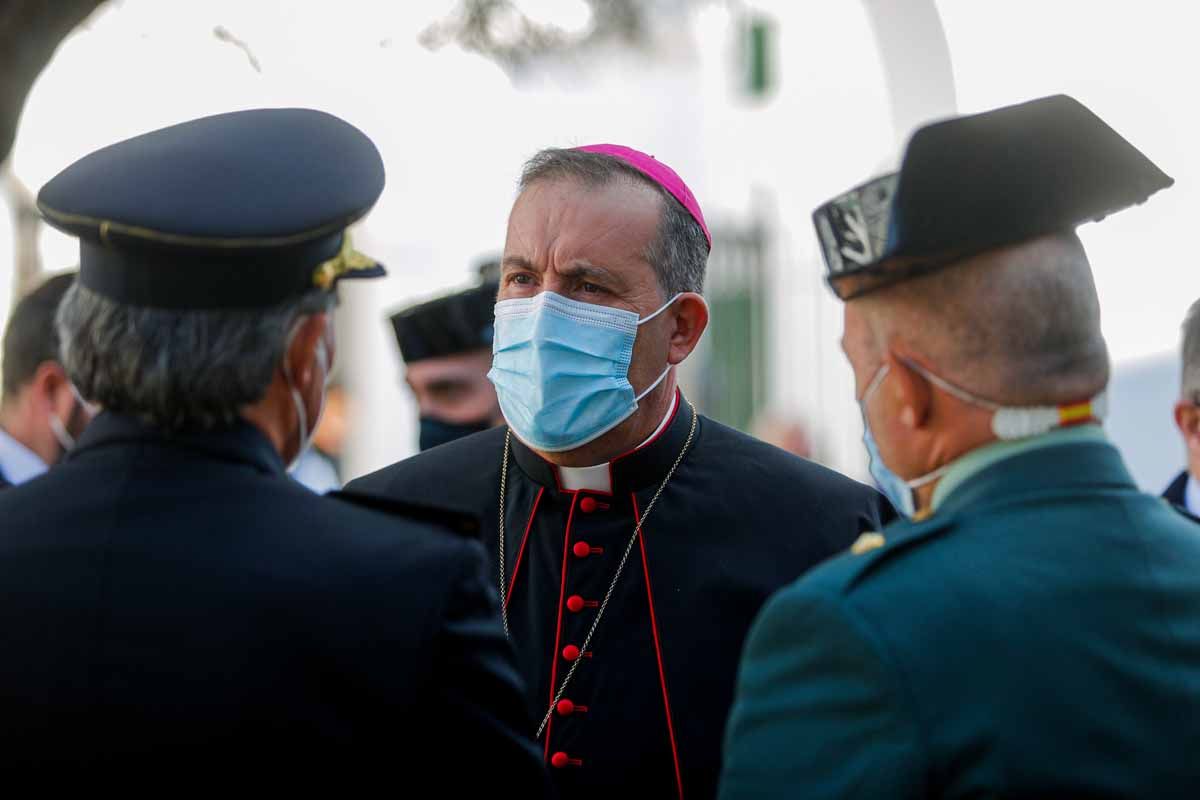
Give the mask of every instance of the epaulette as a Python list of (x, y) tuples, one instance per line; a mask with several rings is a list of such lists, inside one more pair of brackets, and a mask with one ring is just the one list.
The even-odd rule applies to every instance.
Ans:
[(954, 516), (947, 515), (941, 517), (931, 516), (919, 521), (901, 519), (886, 526), (882, 532), (869, 532), (861, 534), (848, 551), (839, 561), (843, 569), (840, 577), (845, 591), (851, 589), (879, 566), (919, 545), (933, 537), (954, 528)]

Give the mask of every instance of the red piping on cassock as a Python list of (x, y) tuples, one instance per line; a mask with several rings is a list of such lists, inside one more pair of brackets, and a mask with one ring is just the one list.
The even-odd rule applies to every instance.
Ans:
[[(681, 771), (677, 746), (665, 677), (665, 672), (661, 645), (655, 612), (644, 539), (644, 530), (638, 537), (641, 552), (647, 596), (661, 688), (663, 695), (664, 707), (677, 785), (678, 797), (682, 800), (683, 794)], [(641, 517), (635, 493), (631, 493), (635, 517), (640, 523)]]
[(506, 609), (510, 603), (515, 588), (517, 577), (522, 561), (533, 522), (541, 499), (546, 487), (540, 487), (527, 522), (519, 550), (510, 579), (509, 585), (505, 599), (504, 599)]
[[(564, 603), (565, 588), (570, 552), (570, 536), (574, 512), (579, 494), (572, 495), (564, 539), (564, 546), (560, 588), (560, 594), (557, 606), (557, 616), (555, 644), (552, 653), (552, 669), (550, 687), (549, 703), (553, 704), (557, 687), (557, 666), (560, 655), (561, 633)], [(550, 745), (553, 722), (552, 714), (545, 732), (544, 758), (549, 758)]]

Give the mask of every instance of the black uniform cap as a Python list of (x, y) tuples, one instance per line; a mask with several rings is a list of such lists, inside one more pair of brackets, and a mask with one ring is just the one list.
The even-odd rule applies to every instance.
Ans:
[(391, 320), (402, 358), (408, 363), (491, 347), (493, 338), (494, 308), (498, 288), (497, 284), (490, 283), (425, 302), (402, 310), (392, 316)]
[(920, 128), (910, 139), (899, 171), (865, 183), (818, 208), (813, 216), (832, 289), (844, 301), (984, 251), (1068, 229), (1144, 201), (1153, 193), (1175, 182), (1087, 108), (1069, 96), (1057, 95), (975, 115), (955, 118)]
[(121, 304), (178, 309), (265, 308), (316, 288), (331, 290), (340, 278), (383, 276), (383, 266), (351, 249), (345, 228), (363, 216), (378, 199), (384, 184), (383, 163), (374, 144), (360, 130), (327, 113), (305, 109), (255, 109), (202, 118), (148, 133), (101, 149), (73, 163), (44, 186), (38, 196), (38, 207), (49, 224), (81, 239), (80, 284)]

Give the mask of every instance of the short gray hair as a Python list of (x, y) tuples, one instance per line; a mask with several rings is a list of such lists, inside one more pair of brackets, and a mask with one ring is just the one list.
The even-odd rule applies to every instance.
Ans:
[(261, 400), (281, 363), (290, 332), (300, 318), (330, 310), (336, 297), (319, 289), (265, 310), (172, 310), (131, 306), (114, 302), (76, 283), (63, 298), (56, 319), (61, 345), (62, 361), (69, 377), (85, 398), (113, 411), (134, 416), (167, 432), (188, 429), (206, 430), (234, 423), (243, 407)]
[(1193, 402), (1200, 402), (1200, 299), (1189, 307), (1182, 326), (1183, 339), (1182, 346), (1182, 377), (1181, 394), (1184, 399)]
[(664, 294), (669, 297), (682, 292), (702, 293), (709, 248), (707, 240), (700, 226), (687, 210), (667, 191), (636, 169), (617, 158), (605, 154), (571, 149), (547, 148), (538, 152), (525, 163), (518, 185), (522, 191), (537, 181), (563, 179), (577, 180), (590, 188), (607, 185), (617, 180), (627, 180), (651, 187), (659, 194), (663, 206), (656, 236), (648, 246), (645, 256), (655, 272)]
[(886, 346), (888, 338), (901, 338), (931, 360), (942, 377), (992, 401), (1015, 406), (1056, 405), (1089, 399), (1106, 386), (1110, 371), (1107, 348), (1101, 332), (1099, 302), (1086, 253), (1073, 231), (1046, 236), (970, 257), (948, 267), (850, 301), (871, 312), (877, 346)]

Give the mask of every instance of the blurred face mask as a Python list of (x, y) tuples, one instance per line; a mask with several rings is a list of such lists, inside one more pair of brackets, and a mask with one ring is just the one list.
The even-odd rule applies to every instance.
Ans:
[(76, 437), (99, 412), (99, 408), (84, 399), (74, 384), (68, 384), (75, 399), (75, 404), (66, 424), (57, 414), (51, 412), (48, 419), (48, 424), (62, 451), (62, 456), (76, 448), (77, 441)]
[(635, 312), (572, 300), (549, 291), (534, 296), (502, 301), (496, 304), (492, 368), (488, 375), (495, 387), (503, 415), (515, 434), (530, 447), (546, 452), (569, 451), (595, 440), (629, 418), (638, 409), (638, 402), (664, 380), (670, 369), (669, 364), (654, 382), (637, 394), (627, 378), (638, 328), (663, 312), (679, 297), (678, 293), (655, 312), (640, 320)]
[(492, 424), (490, 419), (483, 419), (478, 421), (466, 423), (455, 423), (428, 416), (422, 416), (419, 420), (419, 450), (424, 451), (491, 428)]
[(324, 336), (319, 340), (315, 352), (315, 358), (322, 372), (322, 387), (320, 391), (316, 419), (309, 423), (304, 400), (291, 375), (286, 356), (289, 351), (293, 340), (300, 327), (299, 321), (289, 336), (285, 347), (284, 372), (285, 380), (296, 410), (298, 422), (298, 448), (295, 455), (287, 465), (289, 471), (293, 468), (311, 445), (313, 435), (320, 422), (324, 409), (325, 398), (331, 375), (331, 366)]
[[(1026, 407), (1004, 406), (977, 396), (945, 380), (912, 362), (906, 360), (906, 366), (921, 375), (934, 385), (960, 400), (992, 412), (991, 429), (998, 440), (1014, 440), (1040, 435), (1059, 427), (1102, 421), (1108, 411), (1105, 391), (1084, 402), (1062, 406), (1034, 406)], [(864, 444), (869, 454), (870, 474), (899, 513), (910, 518), (915, 512), (914, 491), (942, 477), (952, 467), (953, 461), (912, 480), (905, 480), (895, 473), (884, 463), (869, 424), (867, 412), (869, 400), (888, 374), (889, 366), (884, 363), (873, 377), (860, 402), (864, 426)]]

